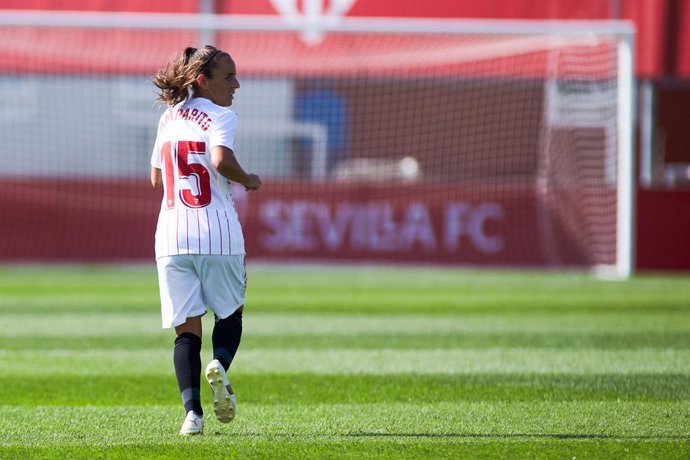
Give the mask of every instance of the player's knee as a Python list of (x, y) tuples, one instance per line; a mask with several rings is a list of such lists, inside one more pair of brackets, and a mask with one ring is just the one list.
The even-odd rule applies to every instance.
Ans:
[(240, 306), (237, 310), (227, 317), (223, 319), (219, 318), (218, 316), (214, 314), (215, 322), (216, 324), (217, 322), (225, 320), (242, 321), (243, 306)]

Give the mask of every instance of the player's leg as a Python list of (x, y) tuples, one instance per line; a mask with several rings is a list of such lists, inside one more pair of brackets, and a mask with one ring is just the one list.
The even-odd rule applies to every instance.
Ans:
[(206, 311), (201, 291), (201, 284), (191, 256), (182, 255), (162, 258), (157, 261), (160, 286), (163, 328), (175, 327), (176, 334), (173, 358), (175, 372), (186, 415), (180, 434), (201, 434), (203, 430), (203, 412), (200, 395), (201, 367), (201, 317)]
[(242, 320), (243, 306), (240, 306), (236, 311), (226, 318), (222, 319), (215, 315), (215, 322), (212, 337), (214, 359), (218, 360), (227, 372), (235, 356), (240, 344), (242, 333)]
[(212, 337), (214, 350), (214, 359), (207, 365), (205, 374), (214, 394), (214, 413), (221, 422), (226, 423), (233, 420), (237, 410), (236, 397), (227, 374), (228, 369), (239, 346), (242, 329), (242, 315), (243, 307), (241, 307), (226, 319), (219, 319), (217, 315)]
[(175, 327), (176, 334), (173, 361), (178, 385), (187, 416), (180, 432), (182, 434), (200, 434), (203, 430), (203, 412), (200, 395), (201, 371), (201, 353), (202, 337), (201, 316), (187, 318), (187, 322)]
[(202, 269), (202, 291), (207, 305), (213, 310), (216, 319), (212, 335), (214, 359), (209, 363), (206, 369), (206, 376), (214, 394), (214, 413), (220, 421), (225, 423), (234, 419), (236, 411), (236, 401), (233, 389), (227, 376), (227, 372), (234, 358), (240, 343), (242, 332), (242, 317), (246, 286), (246, 275), (243, 256), (207, 256)]

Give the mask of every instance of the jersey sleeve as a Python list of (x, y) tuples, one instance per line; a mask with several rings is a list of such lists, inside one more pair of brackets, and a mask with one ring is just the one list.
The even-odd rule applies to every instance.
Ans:
[(156, 139), (152, 152), (150, 162), (151, 166), (162, 170), (160, 154), (160, 150), (158, 144), (158, 139)]
[(159, 141), (161, 129), (161, 122), (165, 114), (159, 120), (156, 139), (152, 151), (151, 158), (150, 162), (151, 166), (162, 170), (162, 164), (160, 154)]
[(237, 124), (237, 116), (235, 112), (229, 111), (223, 115), (218, 122), (212, 124), (209, 141), (210, 141), (209, 149), (217, 146), (224, 146), (234, 150), (234, 137)]

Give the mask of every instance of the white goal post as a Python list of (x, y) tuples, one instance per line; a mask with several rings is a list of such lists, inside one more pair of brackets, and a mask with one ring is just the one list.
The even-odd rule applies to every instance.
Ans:
[[(427, 203), (432, 236), (412, 240), (408, 248), (432, 259), (449, 239), (448, 209), (458, 209), (457, 202), (499, 201), (534, 193), (534, 214), (524, 204), (517, 206), (517, 227), (530, 219), (538, 219), (539, 246), (522, 253), (518, 247), (502, 259), (474, 248), (469, 255), (457, 255), (464, 243), (459, 240), (447, 245), (439, 261), (486, 265), (571, 266), (583, 266), (622, 279), (634, 272), (634, 179), (633, 146), (634, 104), (634, 26), (628, 21), (563, 21), (369, 18), (142, 13), (58, 12), (6, 10), (0, 16), (0, 34), (38, 30), (136, 31), (169, 33), (186, 32), (198, 40), (216, 36), (231, 49), (239, 49), (252, 41), (222, 35), (230, 33), (248, 33), (261, 39), (282, 33), (273, 46), (287, 42), (285, 34), (300, 35), (304, 47), (296, 54), (297, 45), (264, 59), (259, 51), (238, 63), (258, 78), (247, 88), (280, 96), (277, 112), (285, 114), (263, 123), (271, 106), (265, 106), (243, 127), (248, 138), (262, 138), (262, 132), (283, 139), (266, 146), (247, 144), (257, 168), (262, 169), (261, 150), (271, 150), (270, 161), (284, 161), (288, 152), (301, 148), (311, 157), (303, 168), (314, 183), (335, 180), (331, 174), (337, 162), (362, 161), (372, 154), (374, 162), (411, 158), (420, 165), (419, 183), (439, 184), (463, 189), (432, 196)], [(49, 70), (28, 68), (19, 67), (5, 75), (0, 95), (11, 94), (14, 84), (28, 81), (32, 89), (56, 88), (44, 77)], [(365, 260), (371, 247), (377, 257), (393, 256), (393, 260), (407, 260), (404, 243), (370, 247), (349, 233), (337, 241), (355, 241)], [(138, 75), (165, 63), (159, 57), (171, 55), (175, 48), (150, 54), (157, 60), (149, 64), (132, 49), (133, 67), (121, 73)], [(475, 228), (468, 222), (459, 223), (458, 237), (477, 241), (466, 228), (498, 239), (489, 219)], [(434, 132), (410, 149), (412, 153), (431, 147), (418, 155), (388, 153), (385, 144), (401, 151), (418, 140), (408, 135), (409, 126), (419, 126), (421, 133)], [(109, 63), (83, 63), (71, 52), (64, 55), (91, 73), (103, 73)], [(424, 104), (450, 99), (441, 118), (427, 121), (434, 108)], [(119, 175), (106, 161), (99, 163), (98, 172), (79, 170), (80, 175)], [(283, 175), (287, 163), (267, 165), (264, 174)], [(14, 59), (31, 49), (20, 32)], [(106, 44), (94, 57), (112, 51), (114, 60), (121, 59), (123, 51)], [(333, 87), (358, 103), (330, 99)], [(378, 114), (379, 110), (398, 114), (400, 126)], [(520, 144), (513, 153), (502, 136), (510, 135)], [(19, 176), (28, 174), (18, 166), (1, 174)], [(121, 170), (123, 175), (142, 167), (139, 160)], [(309, 257), (306, 246), (287, 254)], [(30, 173), (39, 176), (51, 173), (35, 166)], [(408, 105), (398, 101), (411, 93), (415, 99)], [(397, 204), (392, 204), (394, 217), (405, 212)], [(343, 44), (348, 36), (357, 36), (359, 42)], [(89, 55), (92, 43), (84, 43), (85, 54)], [(298, 85), (278, 79), (301, 79)], [(536, 120), (532, 125), (522, 124), (529, 116)], [(476, 195), (452, 195), (470, 190)], [(507, 247), (512, 238), (505, 237), (502, 244)], [(401, 217), (393, 225), (402, 229)], [(544, 252), (533, 258), (529, 251)], [(500, 164), (501, 173), (490, 172)], [(337, 207), (333, 197), (327, 205)], [(438, 95), (445, 90), (453, 97)], [(289, 60), (302, 59), (299, 66)], [(59, 69), (57, 80), (65, 78)], [(105, 87), (93, 87), (94, 94)], [(70, 129), (63, 124), (56, 131)], [(73, 84), (68, 76), (63, 84)]]

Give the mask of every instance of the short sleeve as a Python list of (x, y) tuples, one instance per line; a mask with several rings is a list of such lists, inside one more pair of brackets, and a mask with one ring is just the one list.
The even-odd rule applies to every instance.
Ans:
[(237, 117), (236, 113), (232, 111), (229, 111), (223, 115), (220, 120), (212, 124), (209, 142), (210, 140), (210, 148), (217, 146), (224, 146), (234, 150), (234, 136), (237, 123)]
[(158, 138), (157, 138), (154, 144), (154, 145), (151, 156), (151, 161), (150, 159), (151, 166), (160, 169), (162, 169), (162, 165), (160, 155), (160, 150), (158, 144)]
[(151, 166), (162, 170), (162, 163), (161, 159), (159, 142), (161, 131), (161, 125), (164, 118), (168, 112), (168, 109), (166, 111), (159, 120), (158, 124), (156, 140), (155, 140), (151, 156), (151, 161), (150, 159)]

